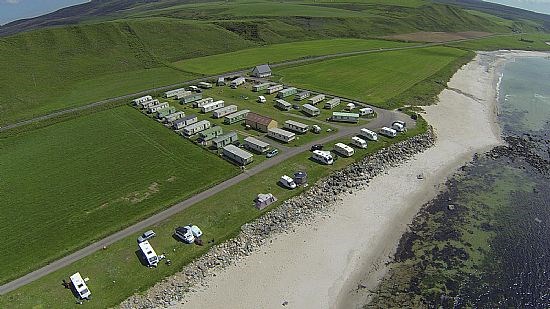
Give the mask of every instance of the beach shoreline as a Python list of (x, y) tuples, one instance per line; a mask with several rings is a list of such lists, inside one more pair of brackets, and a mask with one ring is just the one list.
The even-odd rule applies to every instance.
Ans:
[(193, 292), (184, 294), (184, 303), (174, 304), (173, 308), (269, 308), (282, 305), (292, 308), (358, 308), (369, 300), (369, 291), (373, 291), (387, 270), (386, 263), (394, 253), (400, 238), (420, 208), (440, 192), (448, 178), (461, 166), (470, 161), (474, 154), (484, 152), (503, 143), (497, 119), (497, 86), (502, 65), (515, 57), (530, 56), (541, 56), (536, 53), (516, 52), (488, 52), (478, 54), (474, 60), (462, 68), (453, 76), (446, 89), (439, 96), (439, 104), (427, 107), (425, 117), (434, 128), (438, 138), (434, 146), (412, 157), (408, 162), (387, 170), (370, 181), (369, 186), (351, 195), (346, 195), (329, 213), (321, 213), (313, 220), (295, 227), (288, 233), (277, 234), (269, 239), (265, 244), (240, 261), (207, 277), (202, 285), (192, 288)]

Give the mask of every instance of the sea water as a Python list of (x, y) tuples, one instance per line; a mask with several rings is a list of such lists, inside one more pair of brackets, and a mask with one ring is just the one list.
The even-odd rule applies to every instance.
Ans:
[(545, 58), (517, 58), (504, 66), (499, 84), (499, 121), (505, 137), (513, 148), (500, 147), (494, 150), (487, 156), (478, 157), (447, 183), (448, 189), (423, 208), (414, 221), (409, 232), (402, 237), (391, 269), (380, 285), (367, 307), (497, 308), (550, 308), (550, 177), (548, 171), (550, 152), (550, 60)]

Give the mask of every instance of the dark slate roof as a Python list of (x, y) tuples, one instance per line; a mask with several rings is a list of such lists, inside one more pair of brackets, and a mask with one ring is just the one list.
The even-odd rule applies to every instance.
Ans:
[(259, 74), (267, 73), (271, 73), (271, 69), (268, 64), (263, 64), (255, 67), (255, 71), (256, 69)]

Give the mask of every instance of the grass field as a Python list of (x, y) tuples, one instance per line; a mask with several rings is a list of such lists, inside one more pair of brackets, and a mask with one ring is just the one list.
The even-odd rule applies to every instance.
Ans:
[(216, 244), (236, 235), (240, 230), (241, 225), (260, 216), (265, 210), (261, 212), (254, 209), (252, 200), (259, 192), (272, 192), (280, 201), (272, 205), (267, 210), (277, 206), (284, 200), (302, 192), (303, 188), (292, 191), (281, 188), (276, 183), (282, 174), (290, 174), (298, 170), (307, 171), (310, 184), (334, 171), (342, 168), (383, 147), (411, 136), (426, 131), (427, 125), (421, 118), (416, 128), (392, 140), (382, 137), (379, 142), (370, 143), (367, 150), (357, 150), (357, 154), (350, 158), (339, 158), (333, 166), (324, 166), (309, 160), (310, 152), (303, 153), (277, 166), (249, 178), (239, 184), (193, 206), (153, 227), (158, 236), (150, 241), (157, 252), (167, 252), (168, 258), (172, 260), (172, 266), (160, 265), (155, 269), (148, 269), (141, 265), (136, 255), (137, 246), (134, 237), (129, 237), (112, 245), (108, 249), (97, 252), (65, 268), (53, 273), (15, 291), (0, 297), (0, 307), (29, 308), (69, 307), (74, 305), (74, 299), (71, 293), (60, 285), (62, 279), (79, 270), (83, 276), (91, 277), (88, 284), (93, 294), (93, 300), (85, 305), (94, 308), (103, 308), (115, 306), (131, 294), (142, 291), (165, 277), (178, 271), (185, 265), (208, 250), (210, 243), (203, 247), (184, 245), (174, 240), (171, 236), (175, 227), (191, 223), (199, 225), (204, 233), (203, 239), (208, 240), (214, 239)]
[(60, 257), (94, 240), (112, 233), (134, 222), (236, 174), (238, 169), (185, 140), (131, 108), (124, 106), (75, 119), (13, 137), (0, 139), (0, 164), (2, 168), (0, 204), (0, 231), (3, 235), (3, 245), (7, 248), (5, 266), (0, 271), (0, 281), (4, 283), (52, 260)]
[(540, 33), (529, 33), (520, 35), (495, 37), (487, 38), (465, 42), (450, 44), (450, 46), (464, 48), (472, 50), (494, 50), (505, 49), (528, 50), (540, 50), (545, 51), (550, 50), (550, 45), (545, 43), (550, 41), (550, 34)]
[(287, 60), (297, 59), (307, 57), (364, 50), (398, 47), (413, 45), (405, 43), (391, 41), (375, 40), (347, 39), (334, 39), (330, 40), (320, 40), (288, 43), (278, 44), (241, 50), (234, 52), (191, 59), (175, 62), (174, 66), (183, 70), (190, 72), (210, 75), (250, 68), (258, 64), (265, 63), (275, 63)]
[(466, 54), (467, 51), (445, 47), (433, 47), (401, 51), (392, 51), (380, 53), (355, 56), (319, 62), (275, 71), (282, 82), (362, 101), (378, 106), (387, 107), (387, 101), (409, 89), (437, 72), (458, 58)]

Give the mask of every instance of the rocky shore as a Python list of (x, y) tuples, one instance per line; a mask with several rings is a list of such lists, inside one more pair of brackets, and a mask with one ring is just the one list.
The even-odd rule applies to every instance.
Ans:
[(321, 180), (304, 193), (286, 201), (280, 206), (252, 222), (244, 225), (236, 237), (212, 248), (204, 255), (188, 265), (180, 272), (159, 283), (142, 295), (135, 295), (122, 302), (120, 308), (151, 308), (172, 306), (185, 301), (185, 293), (192, 292), (195, 288), (205, 285), (205, 278), (216, 275), (217, 271), (237, 262), (245, 257), (278, 234), (291, 232), (294, 225), (307, 224), (316, 216), (333, 208), (336, 202), (340, 200), (345, 194), (351, 194), (368, 185), (370, 180), (390, 168), (399, 165), (419, 153), (434, 145), (435, 136), (431, 129), (427, 132), (384, 148), (360, 161), (332, 174), (328, 177)]

